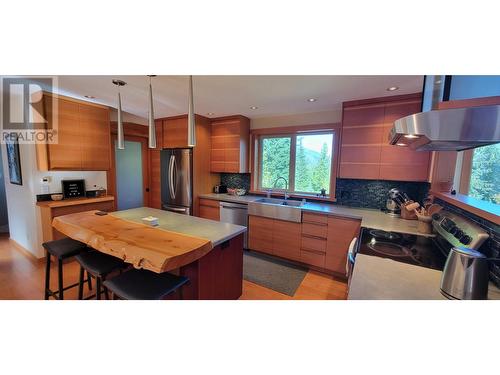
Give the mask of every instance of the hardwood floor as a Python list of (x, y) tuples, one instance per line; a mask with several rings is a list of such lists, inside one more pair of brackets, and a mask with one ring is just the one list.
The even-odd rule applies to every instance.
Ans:
[[(6, 235), (0, 235), (0, 299), (6, 300), (43, 299), (43, 293), (45, 269), (45, 263), (33, 259), (22, 253)], [(244, 280), (243, 285), (243, 293), (240, 299), (245, 300), (305, 300), (346, 299), (347, 287), (345, 282), (337, 280), (330, 276), (314, 271), (309, 271), (293, 297), (288, 296)], [(79, 268), (75, 260), (64, 264), (64, 285), (71, 284), (78, 281)], [(51, 274), (51, 288), (57, 289), (57, 268), (53, 263)], [(77, 299), (77, 287), (65, 292), (65, 299)], [(85, 287), (85, 296), (90, 294)]]

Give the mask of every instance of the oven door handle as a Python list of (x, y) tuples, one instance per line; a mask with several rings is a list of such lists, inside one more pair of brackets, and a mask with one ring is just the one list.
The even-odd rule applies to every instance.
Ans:
[(346, 266), (346, 276), (349, 277), (349, 268), (350, 270), (349, 263), (354, 264), (355, 260), (355, 251), (357, 243), (357, 237), (354, 237), (349, 246), (347, 257)]

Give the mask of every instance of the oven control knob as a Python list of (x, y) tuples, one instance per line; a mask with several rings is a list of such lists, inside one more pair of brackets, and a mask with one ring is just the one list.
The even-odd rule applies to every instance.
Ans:
[(436, 213), (432, 215), (432, 219), (436, 221), (440, 220), (441, 219), (441, 215), (437, 213)]
[(472, 239), (470, 236), (466, 235), (465, 235), (460, 238), (460, 242), (465, 245), (467, 245), (471, 243)]
[(454, 235), (455, 238), (460, 239), (465, 234), (461, 229), (457, 228), (453, 235)]

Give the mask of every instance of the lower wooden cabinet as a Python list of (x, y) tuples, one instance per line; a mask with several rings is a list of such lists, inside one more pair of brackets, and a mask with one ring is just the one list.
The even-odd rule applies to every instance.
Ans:
[(243, 267), (243, 234), (241, 234), (215, 247), (208, 253), (199, 260), (180, 268), (180, 274), (189, 278), (190, 282), (183, 287), (183, 299), (227, 300), (238, 299), (242, 293)]
[(273, 225), (274, 219), (249, 215), (248, 238), (248, 246), (250, 249), (259, 251), (271, 254), (273, 253)]
[(303, 212), (303, 223), (297, 223), (249, 215), (248, 244), (250, 249), (297, 261), (333, 272), (339, 276), (345, 276), (345, 270), (349, 245), (353, 238), (359, 236), (361, 221), (354, 219), (329, 216), (325, 214), (317, 214)]
[(301, 223), (287, 222), (289, 221), (274, 220), (272, 229), (273, 231), (273, 236), (272, 245), (273, 255), (279, 256), (285, 258), (300, 261), (300, 251), (301, 229)]
[(199, 217), (208, 219), (213, 220), (220, 221), (220, 209), (219, 202), (214, 200), (206, 199), (200, 199), (199, 202)]
[(335, 217), (328, 217), (328, 228), (327, 245), (325, 263), (325, 268), (340, 274), (345, 275), (347, 256), (348, 249), (352, 239), (359, 236), (361, 222), (360, 220)]

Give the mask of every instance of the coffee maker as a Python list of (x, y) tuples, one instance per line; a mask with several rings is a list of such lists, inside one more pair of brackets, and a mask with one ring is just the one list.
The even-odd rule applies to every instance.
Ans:
[(400, 198), (401, 194), (399, 190), (395, 188), (394, 188), (389, 191), (388, 195), (388, 199), (386, 201), (386, 207), (387, 213), (391, 216), (395, 217), (399, 217), (401, 212), (400, 206), (401, 204), (401, 200)]

